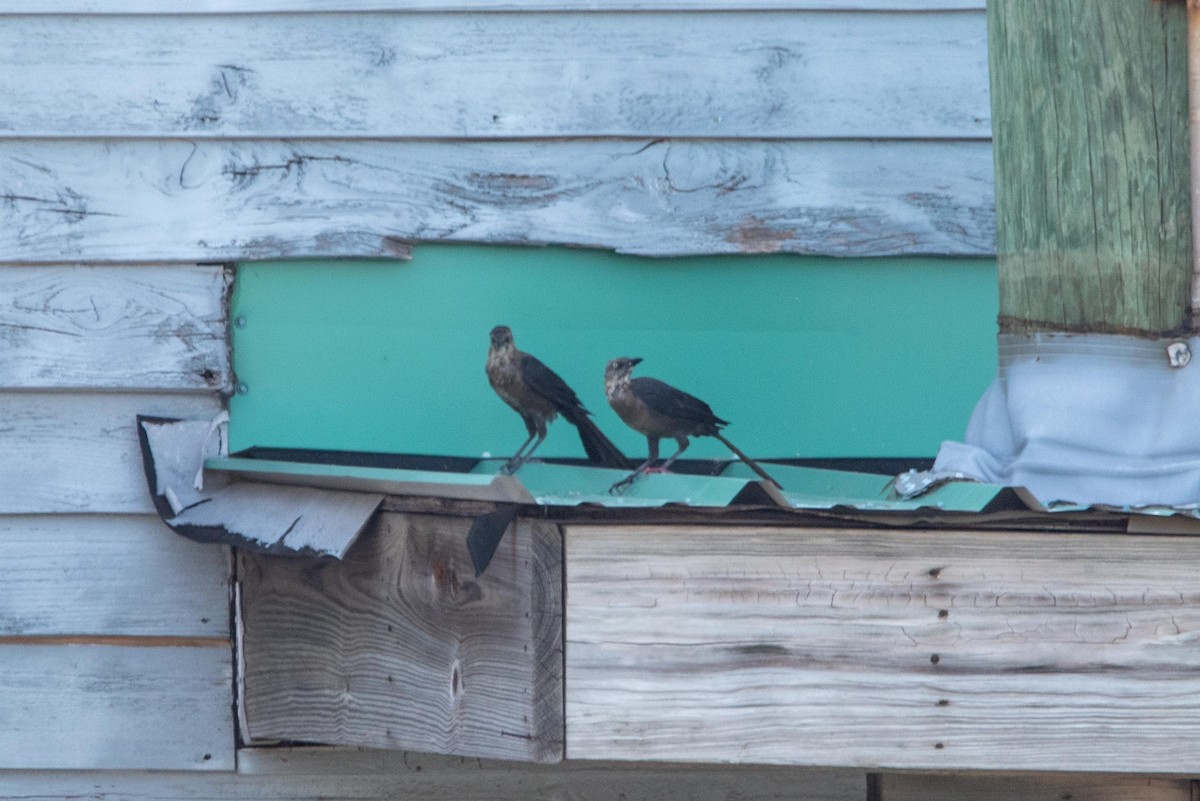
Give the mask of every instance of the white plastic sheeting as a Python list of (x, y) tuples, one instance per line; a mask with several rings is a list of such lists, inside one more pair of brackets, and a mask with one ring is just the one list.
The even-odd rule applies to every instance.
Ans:
[(1036, 334), (999, 336), (999, 374), (975, 408), (963, 442), (943, 442), (930, 477), (960, 475), (986, 482), (1026, 488), (1046, 507), (1058, 502), (1133, 508), (1163, 506), (1194, 510), (1200, 506), (1200, 358), (1190, 359), (1200, 346), (1200, 338), (1164, 340), (1115, 335)]

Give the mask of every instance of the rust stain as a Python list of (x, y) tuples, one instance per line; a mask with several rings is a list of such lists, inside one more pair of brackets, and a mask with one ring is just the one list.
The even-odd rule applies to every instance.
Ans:
[(725, 240), (736, 246), (740, 252), (749, 254), (776, 253), (782, 251), (785, 245), (796, 237), (796, 229), (772, 226), (760, 217), (751, 214), (725, 235)]

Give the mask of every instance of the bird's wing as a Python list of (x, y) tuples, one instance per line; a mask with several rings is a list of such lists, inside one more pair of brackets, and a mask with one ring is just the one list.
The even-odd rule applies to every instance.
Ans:
[(551, 402), (561, 412), (583, 407), (576, 394), (561, 377), (535, 357), (523, 352), (518, 360), (518, 368), (522, 379), (529, 388)]
[(647, 377), (637, 377), (630, 380), (632, 393), (653, 412), (674, 419), (692, 421), (705, 424), (724, 425), (728, 423), (716, 416), (709, 405), (700, 399), (659, 380)]

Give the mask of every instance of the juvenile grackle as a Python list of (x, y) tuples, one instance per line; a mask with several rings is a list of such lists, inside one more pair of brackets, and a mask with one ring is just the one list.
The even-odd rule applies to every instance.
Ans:
[(781, 488), (778, 482), (723, 435), (720, 430), (729, 422), (716, 416), (708, 404), (693, 396), (654, 378), (643, 377), (631, 378), (633, 366), (641, 362), (641, 358), (619, 357), (608, 362), (605, 375), (606, 396), (610, 405), (627, 425), (647, 437), (649, 448), (649, 458), (624, 479), (611, 487), (610, 492), (625, 488), (642, 474), (648, 471), (659, 456), (659, 439), (666, 437), (675, 438), (679, 448), (659, 469), (665, 471), (687, 449), (691, 436), (712, 436), (718, 439), (762, 478)]
[(503, 472), (512, 473), (522, 466), (546, 438), (548, 425), (560, 414), (577, 428), (584, 448), (590, 461), (598, 465), (620, 469), (630, 469), (630, 462), (590, 419), (590, 413), (567, 384), (555, 373), (535, 357), (516, 348), (511, 329), (506, 326), (497, 326), (490, 332), (490, 345), (486, 366), (489, 382), (499, 397), (519, 414), (524, 422), (529, 436), (503, 468)]

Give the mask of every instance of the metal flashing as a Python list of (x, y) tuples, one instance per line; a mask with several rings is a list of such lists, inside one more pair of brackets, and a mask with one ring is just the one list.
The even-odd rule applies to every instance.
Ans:
[(147, 482), (155, 507), (165, 524), (178, 534), (199, 542), (228, 544), (263, 552), (323, 555), (340, 558), (361, 533), (383, 500), (384, 494), (291, 487), (259, 482), (228, 482), (222, 474), (202, 469), (206, 455), (220, 458), (223, 439), (215, 445), (210, 435), (214, 429), (214, 422), (138, 416), (137, 428)]

